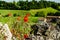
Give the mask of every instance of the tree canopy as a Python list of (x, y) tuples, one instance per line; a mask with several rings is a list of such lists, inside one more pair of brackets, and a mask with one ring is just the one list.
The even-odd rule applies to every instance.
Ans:
[(46, 1), (42, 0), (44, 1), (40, 0), (42, 1), (37, 1), (33, 0), (29, 2), (28, 1), (28, 0), (24, 1), (18, 1), (17, 4), (14, 0), (13, 3), (11, 2), (0, 1), (0, 9), (4, 9), (15, 10), (26, 10), (35, 9), (39, 9), (44, 8), (51, 7), (58, 10), (60, 10), (60, 9), (58, 9), (58, 6), (60, 6), (60, 3), (53, 2), (49, 1)]

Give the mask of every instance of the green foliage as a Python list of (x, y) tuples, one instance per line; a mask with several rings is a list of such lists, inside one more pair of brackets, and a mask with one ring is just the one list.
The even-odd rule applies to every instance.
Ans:
[(54, 14), (56, 16), (60, 16), (60, 11), (59, 11)]
[(54, 9), (50, 7), (47, 8), (40, 9), (36, 9), (26, 10), (0, 10), (1, 16), (4, 16), (10, 13), (14, 16), (17, 17), (18, 16), (22, 16), (22, 17), (26, 15), (28, 13), (29, 13), (31, 14), (29, 15), (34, 17), (35, 15), (35, 13), (36, 15), (38, 11), (40, 14), (40, 12), (44, 14), (45, 16), (46, 17), (48, 13), (52, 13), (52, 14), (57, 12), (59, 10)]
[(44, 8), (51, 7), (55, 9), (59, 10), (60, 3), (57, 3), (49, 1), (42, 1), (42, 0), (38, 2), (34, 0), (29, 2), (27, 1), (18, 1), (17, 3), (15, 2), (11, 3), (13, 2), (9, 2), (9, 3), (4, 1), (0, 1), (0, 9), (4, 9), (17, 10), (21, 10), (19, 9), (23, 10), (27, 10), (34, 9), (39, 9)]
[(18, 15), (16, 14), (12, 15), (15, 17)]
[(34, 15), (37, 17), (45, 17), (45, 13), (42, 11), (40, 12), (38, 12)]
[(60, 11), (55, 12), (57, 13), (49, 13), (46, 15), (51, 16), (60, 16)]
[(13, 17), (16, 17), (21, 16), (19, 14), (15, 13), (14, 12)]
[(54, 13), (51, 13), (51, 12), (46, 15), (50, 16), (54, 16)]
[(35, 23), (37, 22), (39, 17), (29, 17), (29, 21)]
[(53, 2), (51, 6), (53, 8), (58, 10), (58, 6), (59, 8), (58, 4), (57, 4)]

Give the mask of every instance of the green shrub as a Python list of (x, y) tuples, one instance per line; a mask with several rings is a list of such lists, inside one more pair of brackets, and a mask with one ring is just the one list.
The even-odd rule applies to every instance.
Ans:
[(45, 14), (42, 10), (41, 12), (37, 12), (35, 15), (35, 17), (45, 17)]
[(51, 16), (60, 16), (60, 12), (58, 11), (55, 13), (49, 13), (46, 15)]
[(54, 16), (54, 13), (51, 13), (51, 12), (46, 15), (48, 16)]
[(16, 13), (12, 15), (15, 17), (20, 16), (20, 15)]
[(18, 15), (16, 13), (12, 15), (15, 17)]
[(59, 11), (54, 14), (56, 16), (60, 16), (60, 11)]

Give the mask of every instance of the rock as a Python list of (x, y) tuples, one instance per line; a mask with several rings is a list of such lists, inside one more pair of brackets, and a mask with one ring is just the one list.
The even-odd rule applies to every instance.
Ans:
[[(12, 39), (12, 35), (9, 28), (7, 24), (5, 24), (3, 25), (0, 21), (0, 34), (3, 35), (6, 40), (11, 40)], [(2, 36), (1, 35), (1, 37), (2, 37)]]

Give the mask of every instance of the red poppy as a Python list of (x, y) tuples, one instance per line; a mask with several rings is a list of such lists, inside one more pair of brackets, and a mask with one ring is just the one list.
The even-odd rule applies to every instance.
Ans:
[(28, 38), (28, 34), (24, 34), (24, 38)]
[(11, 12), (10, 14), (9, 12), (8, 16), (12, 16)]
[(27, 12), (26, 16), (30, 16), (29, 12), (28, 14)]
[(20, 21), (20, 17), (17, 17), (17, 20)]
[(24, 18), (24, 22), (28, 22), (28, 17), (26, 15)]

